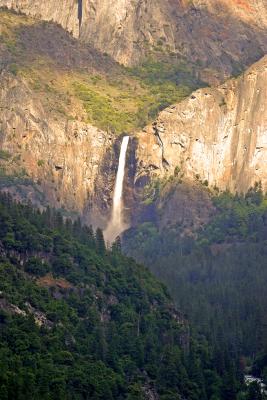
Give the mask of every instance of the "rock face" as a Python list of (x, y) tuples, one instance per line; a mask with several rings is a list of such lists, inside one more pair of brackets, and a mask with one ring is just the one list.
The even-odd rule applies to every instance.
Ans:
[[(197, 181), (233, 191), (245, 191), (255, 183), (261, 181), (265, 190), (267, 187), (266, 161), (267, 157), (267, 104), (266, 100), (267, 70), (267, 56), (249, 69), (245, 74), (218, 87), (201, 89), (193, 93), (188, 99), (161, 112), (158, 118), (154, 123), (135, 135), (130, 144), (127, 162), (128, 185), (125, 185), (125, 194), (126, 206), (133, 210), (135, 202), (133, 198), (133, 187), (142, 188), (149, 178), (154, 177), (164, 178), (175, 175), (188, 182)], [(33, 185), (28, 187), (28, 199), (33, 200), (34, 184), (45, 197), (46, 202), (56, 207), (79, 213), (86, 217), (91, 216), (98, 225), (104, 226), (109, 212), (119, 151), (119, 143), (114, 147), (117, 139), (112, 135), (80, 120), (72, 120), (61, 114), (47, 109), (38, 92), (33, 91), (25, 79), (3, 71), (0, 75), (0, 149), (13, 157), (7, 161), (9, 173), (19, 176), (19, 171), (25, 171)], [(176, 209), (174, 204), (186, 204), (187, 193), (192, 198), (190, 191), (184, 190), (182, 199), (181, 188), (177, 187), (180, 197), (169, 202), (168, 192), (160, 208), (168, 210), (166, 222), (162, 217), (162, 224), (169, 224), (171, 211)], [(21, 186), (18, 178), (13, 186), (8, 182), (4, 187), (18, 195)], [(182, 210), (192, 211), (184, 206)], [(6, 155), (0, 152), (0, 158)]]
[(51, 0), (42, 1), (30, 0), (0, 0), (0, 5), (27, 13), (48, 20), (52, 20), (60, 24), (76, 37), (80, 36), (83, 41), (89, 42), (102, 52), (106, 52), (119, 62), (125, 65), (131, 65), (139, 63), (147, 56), (152, 54), (158, 59), (169, 59), (175, 62), (184, 58), (188, 61), (195, 63), (201, 67), (203, 79), (212, 82), (224, 79), (240, 69), (250, 65), (261, 57), (267, 50), (267, 0), (133, 0), (63, 0), (56, 3)]
[[(118, 61), (126, 65), (131, 65), (139, 62), (151, 53), (159, 57), (176, 59), (183, 57), (192, 62), (201, 64), (203, 68), (209, 68), (206, 72), (210, 75), (212, 69), (218, 72), (221, 79), (232, 74), (239, 65), (245, 66), (250, 65), (267, 51), (267, 2), (260, 0), (253, 1), (199, 0), (190, 1), (168, 0), (147, 0), (143, 1), (119, 0), (112, 1), (92, 0), (88, 2), (82, 25), (81, 36), (84, 40), (90, 40), (97, 48), (109, 53)], [(208, 78), (203, 72), (203, 78)]]
[[(21, 168), (26, 171), (29, 177), (45, 195), (46, 201), (59, 208), (63, 207), (70, 211), (76, 211), (83, 214), (92, 205), (101, 185), (99, 181), (99, 171), (103, 166), (107, 150), (111, 148), (112, 140), (109, 134), (83, 122), (69, 120), (60, 114), (50, 113), (46, 110), (41, 101), (24, 80), (2, 71), (0, 78), (0, 149), (13, 156), (9, 163), (9, 173), (13, 169), (16, 175)], [(98, 190), (95, 186), (98, 178)]]
[(161, 112), (155, 123), (138, 134), (139, 143), (137, 153), (138, 165), (137, 182), (143, 175), (158, 176), (181, 175), (192, 180), (199, 180), (222, 189), (243, 192), (260, 180), (263, 186), (267, 190), (267, 90), (267, 57), (265, 57), (250, 68), (245, 74), (218, 87), (201, 89), (193, 93), (188, 99)]
[(77, 38), (79, 34), (78, 3), (77, 0), (61, 0), (58, 2), (51, 0), (40, 1), (32, 0), (0, 0), (0, 6), (15, 10), (16, 11), (25, 13), (25, 14), (34, 16), (41, 19), (57, 22), (59, 24), (64, 28), (73, 34)]
[[(193, 1), (159, 0), (149, 1), (95, 0), (87, 1), (65, 0), (58, 5), (50, 0), (43, 2), (31, 0), (0, 0), (0, 5), (60, 23), (66, 29), (104, 51), (108, 51), (116, 59), (126, 64), (138, 61), (152, 50), (155, 44), (162, 48), (161, 56), (169, 52), (212, 67), (224, 76), (232, 73), (235, 63), (244, 65), (258, 57), (267, 45), (266, 34), (266, 2), (262, 0), (253, 1)], [(134, 203), (133, 184), (154, 176), (162, 178), (176, 174), (191, 180), (198, 180), (221, 189), (228, 188), (233, 191), (245, 191), (258, 180), (267, 188), (267, 177), (265, 173), (267, 154), (267, 115), (266, 104), (267, 69), (265, 57), (248, 70), (243, 76), (218, 87), (199, 90), (186, 100), (163, 111), (155, 123), (135, 135), (128, 157), (128, 183), (125, 187), (126, 204), (129, 209)], [(12, 155), (8, 162), (8, 172), (26, 174), (48, 202), (54, 206), (87, 215), (95, 208), (94, 214), (99, 225), (110, 208), (118, 155), (113, 153), (113, 146), (116, 141), (115, 136), (83, 122), (81, 105), (75, 112), (76, 117), (64, 114), (53, 101), (53, 96), (48, 89), (41, 94), (35, 91), (23, 74), (8, 73), (5, 65), (1, 63), (0, 82), (0, 150)], [(86, 73), (95, 73), (101, 68), (110, 72), (112, 67), (98, 52), (87, 52), (91, 47), (75, 40), (67, 46), (65, 41), (60, 45), (50, 37), (38, 34), (38, 26), (34, 20), (29, 31), (25, 30), (20, 35), (25, 50), (35, 61), (40, 54), (47, 59), (53, 60), (59, 71), (66, 65), (70, 71), (92, 65)], [(28, 186), (28, 197), (32, 200), (34, 187)], [(7, 157), (5, 153), (0, 153), (0, 178), (2, 165), (1, 157)], [(18, 180), (12, 190), (18, 194)], [(12, 191), (11, 185), (5, 185)], [(10, 50), (11, 63), (13, 55)], [(22, 51), (17, 57), (23, 56)]]

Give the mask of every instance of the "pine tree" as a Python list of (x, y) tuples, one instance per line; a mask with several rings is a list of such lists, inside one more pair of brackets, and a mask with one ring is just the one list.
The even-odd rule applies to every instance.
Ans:
[(97, 250), (99, 254), (104, 254), (106, 251), (106, 247), (103, 232), (100, 228), (97, 228), (96, 233), (96, 244)]
[(252, 382), (249, 387), (247, 400), (262, 400), (261, 388), (257, 382)]
[(122, 247), (120, 235), (119, 237), (118, 235), (112, 245), (112, 252), (115, 253), (121, 253)]

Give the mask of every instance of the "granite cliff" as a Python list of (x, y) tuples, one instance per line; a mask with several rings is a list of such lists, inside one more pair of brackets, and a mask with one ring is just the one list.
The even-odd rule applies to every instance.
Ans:
[[(256, 63), (240, 76), (216, 87), (199, 89), (179, 103), (164, 109), (155, 121), (144, 128), (144, 109), (151, 116), (156, 111), (152, 108), (162, 86), (147, 85), (147, 81), (129, 74), (108, 56), (102, 54), (91, 45), (78, 40), (53, 23), (41, 22), (32, 18), (1, 11), (0, 33), (2, 40), (0, 46), (0, 168), (0, 181), (1, 189), (28, 199), (39, 205), (51, 204), (56, 207), (80, 214), (104, 226), (110, 210), (121, 133), (127, 131), (132, 137), (127, 163), (128, 184), (125, 193), (126, 204), (129, 208), (138, 201), (147, 182), (177, 176), (180, 180), (217, 187), (222, 190), (245, 191), (256, 182), (262, 181), (263, 188), (267, 189), (267, 178), (265, 172), (267, 147), (266, 136), (267, 125), (266, 94), (267, 76), (266, 56)], [(239, 7), (236, 18), (245, 23), (263, 30), (260, 39), (264, 42), (264, 12), (261, 13), (262, 28), (253, 13), (249, 14)], [(182, 201), (191, 193), (191, 189), (185, 188)], [(168, 83), (164, 90), (169, 93), (175, 85)], [(174, 91), (173, 104), (180, 95)], [(75, 3), (77, 12), (82, 9)], [(179, 97), (184, 99), (186, 91)], [(164, 98), (159, 107), (165, 104)]]
[(266, 56), (237, 79), (233, 79), (218, 87), (200, 89), (183, 101), (162, 111), (155, 122), (138, 134), (139, 142), (137, 154), (139, 175), (137, 180), (143, 176), (149, 174), (160, 177), (175, 175), (179, 175), (194, 181), (198, 180), (208, 185), (217, 187), (222, 190), (227, 189), (232, 191), (245, 192), (256, 182), (261, 182), (266, 191), (267, 187), (266, 165), (267, 159), (267, 101), (266, 97), (267, 75), (267, 58)]
[(56, 3), (51, 0), (40, 2), (32, 0), (0, 0), (0, 5), (40, 18), (57, 22), (74, 35), (84, 41), (92, 44), (101, 51), (109, 54), (116, 60), (125, 65), (135, 65), (150, 57), (158, 59), (168, 59), (170, 63), (174, 63), (178, 60), (184, 59), (195, 64), (204, 80), (211, 82), (221, 81), (257, 61), (267, 50), (267, 5), (266, 0), (215, 0), (155, 0), (135, 1), (125, 0), (90, 0), (86, 1), (66, 0)]
[[(3, 179), (4, 185), (9, 191), (22, 194), (34, 203), (49, 204), (71, 211), (83, 213), (92, 204), (96, 189), (95, 184), (107, 150), (111, 145), (112, 139), (109, 134), (89, 124), (80, 121), (70, 120), (61, 117), (54, 113), (49, 113), (40, 100), (32, 91), (26, 82), (13, 77), (2, 72), (1, 77), (0, 101), (1, 105), (0, 115), (1, 123), (1, 132), (2, 164), (8, 171), (8, 175)], [(42, 193), (41, 198), (38, 197), (38, 193)]]
[[(152, 120), (158, 109), (188, 95), (192, 89), (184, 85), (167, 80), (163, 82), (151, 82), (134, 75), (106, 55), (102, 54), (90, 45), (79, 41), (56, 24), (37, 20), (31, 17), (0, 9), (0, 186), (20, 198), (28, 199), (39, 205), (51, 204), (66, 211), (79, 213), (88, 218), (89, 214), (100, 223), (99, 218), (106, 220), (110, 208), (121, 134), (125, 132), (135, 132), (145, 125), (147, 120)], [(129, 168), (129, 180), (134, 177), (134, 144), (131, 148), (131, 164), (133, 168)], [(126, 196), (131, 199), (130, 189)]]
[(79, 35), (78, 3), (76, 0), (64, 0), (56, 3), (52, 0), (43, 1), (27, 0), (1, 0), (0, 5), (2, 7), (6, 7), (15, 11), (20, 12), (48, 21), (52, 21), (60, 24), (63, 28), (72, 33), (74, 37), (78, 37)]
[[(0, 46), (0, 188), (11, 193), (18, 199), (29, 200), (39, 206), (51, 205), (63, 209), (69, 213), (78, 213), (88, 217), (88, 209), (92, 211), (93, 205), (99, 204), (101, 209), (112, 188), (113, 171), (108, 151), (116, 140), (115, 134), (100, 127), (101, 123), (93, 123), (94, 114), (89, 106), (85, 111), (83, 97), (97, 96), (90, 89), (96, 87), (95, 79), (105, 82), (107, 69), (110, 76), (120, 72), (113, 61), (89, 47), (84, 47), (62, 29), (51, 24), (35, 24), (35, 20), (1, 11), (0, 33), (2, 40)], [(109, 168), (111, 177), (104, 174), (104, 165)], [(101, 201), (97, 201), (97, 196), (101, 197)]]

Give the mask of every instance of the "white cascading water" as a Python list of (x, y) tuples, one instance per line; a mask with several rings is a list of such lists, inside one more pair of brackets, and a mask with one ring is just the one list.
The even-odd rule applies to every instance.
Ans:
[(127, 228), (127, 226), (123, 218), (123, 184), (125, 172), (126, 157), (129, 140), (129, 136), (124, 136), (122, 142), (120, 152), (119, 163), (116, 177), (115, 188), (113, 197), (113, 201), (112, 214), (111, 219), (104, 233), (106, 240), (112, 242), (121, 232)]

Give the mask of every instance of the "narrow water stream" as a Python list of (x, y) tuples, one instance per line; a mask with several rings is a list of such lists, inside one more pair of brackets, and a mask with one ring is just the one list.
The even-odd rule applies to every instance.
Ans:
[(124, 136), (122, 141), (120, 153), (119, 162), (116, 178), (113, 200), (112, 212), (111, 219), (104, 233), (106, 240), (112, 242), (121, 232), (127, 228), (127, 225), (124, 220), (123, 215), (123, 186), (125, 171), (126, 157), (129, 140), (129, 136)]

